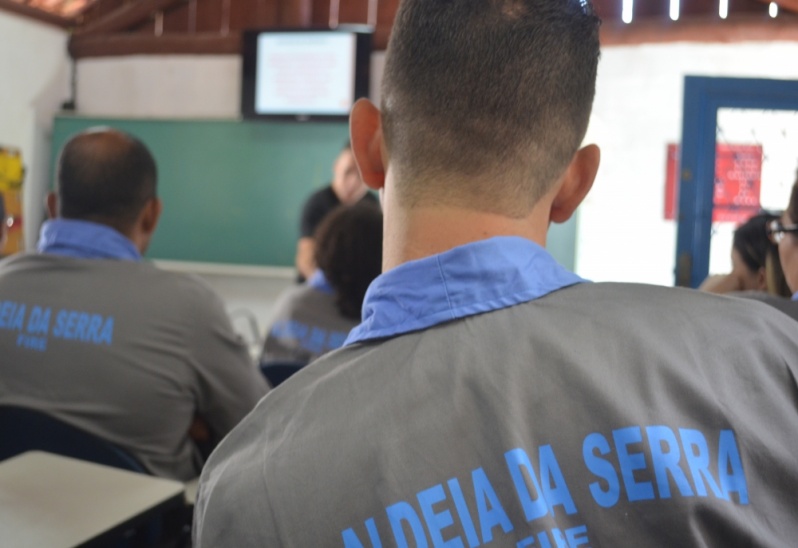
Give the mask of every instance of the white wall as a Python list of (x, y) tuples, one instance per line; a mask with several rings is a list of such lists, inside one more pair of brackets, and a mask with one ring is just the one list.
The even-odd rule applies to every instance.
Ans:
[(160, 56), (138, 56), (83, 59), (78, 63), (76, 80), (78, 111), (82, 115), (158, 118), (235, 118), (239, 116), (241, 68), (240, 57), (227, 55), (189, 56), (166, 55)]
[(70, 63), (66, 50), (67, 34), (64, 30), (5, 12), (0, 10), (0, 78), (0, 145), (21, 149), (23, 161), (26, 166), (26, 176), (23, 194), (24, 204), (23, 226), (25, 231), (26, 246), (30, 247), (35, 244), (38, 227), (43, 218), (43, 197), (49, 185), (49, 168), (50, 140), (53, 116), (69, 95)]

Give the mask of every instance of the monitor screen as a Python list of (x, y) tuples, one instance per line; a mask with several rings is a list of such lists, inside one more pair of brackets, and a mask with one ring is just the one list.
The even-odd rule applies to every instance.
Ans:
[(333, 30), (307, 30), (265, 29), (245, 31), (243, 53), (242, 114), (245, 119), (310, 120), (346, 120), (352, 105), (358, 98), (368, 96), (372, 29), (365, 27), (341, 27)]

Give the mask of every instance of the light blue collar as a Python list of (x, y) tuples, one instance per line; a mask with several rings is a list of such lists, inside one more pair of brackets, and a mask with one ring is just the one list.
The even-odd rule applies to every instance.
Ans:
[(87, 221), (60, 218), (45, 222), (41, 229), (37, 248), (40, 253), (52, 254), (74, 258), (93, 259), (111, 259), (137, 261), (141, 260), (141, 256), (133, 242), (114, 229), (105, 225)]
[(307, 283), (311, 287), (325, 293), (329, 294), (333, 294), (334, 290), (325, 276), (321, 269), (317, 269), (311, 276)]
[(508, 307), (535, 299), (565, 287), (586, 281), (558, 264), (544, 248), (529, 240), (518, 237), (496, 237), (454, 248), (441, 254), (405, 263), (381, 275), (369, 286), (363, 305), (363, 322), (351, 331), (345, 344), (411, 332), (460, 318)]
[(798, 292), (797, 292), (792, 295), (791, 300), (796, 301), (798, 301)]

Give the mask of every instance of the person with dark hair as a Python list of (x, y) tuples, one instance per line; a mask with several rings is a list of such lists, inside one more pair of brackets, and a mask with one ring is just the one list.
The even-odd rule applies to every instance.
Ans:
[(778, 258), (776, 246), (770, 241), (766, 229), (770, 222), (779, 218), (776, 214), (764, 212), (751, 217), (734, 231), (731, 255), (732, 270), (729, 274), (710, 276), (699, 286), (700, 290), (716, 293), (725, 293), (747, 291), (766, 292), (770, 294), (785, 297), (790, 295), (789, 289), (786, 285)]
[(316, 271), (316, 265), (314, 261), (316, 242), (314, 235), (317, 228), (323, 219), (340, 205), (351, 205), (361, 202), (377, 203), (376, 198), (368, 192), (368, 189), (360, 178), (351, 148), (351, 144), (347, 141), (341, 150), (333, 165), (332, 172), (333, 176), (332, 181), (329, 185), (311, 194), (307, 199), (302, 210), (300, 224), (300, 238), (298, 242), (295, 261), (300, 283), (308, 278)]
[(568, 220), (590, 189), (599, 165), (599, 148), (582, 145), (592, 104), (599, 53), (599, 22), (588, 0), (402, 0), (386, 52), (381, 109), (362, 98), (349, 115), (353, 150), (364, 182), (380, 192), (384, 215), (383, 273), (370, 285), (363, 307), (363, 322), (351, 332), (344, 347), (315, 361), (262, 401), (214, 452), (202, 474), (194, 518), (194, 547), (257, 546), (470, 546), (788, 546), (798, 537), (798, 400), (798, 325), (766, 305), (684, 289), (621, 283), (589, 283), (560, 266), (545, 250), (549, 224)]
[(699, 290), (762, 301), (778, 309), (798, 320), (798, 311), (788, 299), (791, 294), (782, 270), (777, 247), (769, 238), (767, 228), (774, 220), (778, 220), (779, 216), (772, 213), (764, 212), (753, 216), (735, 230), (733, 238), (731, 257), (732, 269), (728, 274), (710, 276), (699, 286)]
[(342, 346), (351, 329), (360, 323), (362, 303), (368, 286), (380, 273), (382, 258), (382, 215), (378, 206), (370, 204), (358, 204), (351, 206), (340, 206), (322, 221), (315, 234), (315, 261), (318, 267), (306, 284), (290, 288), (278, 300), (271, 326), (268, 330), (260, 363), (283, 361), (307, 363), (330, 351)]
[(108, 128), (94, 128), (72, 137), (63, 148), (58, 159), (56, 191), (47, 196), (50, 219), (42, 226), (37, 253), (21, 253), (0, 262), (0, 404), (37, 409), (126, 449), (152, 474), (186, 481), (199, 475), (203, 459), (196, 441), (207, 447), (219, 441), (247, 414), (269, 389), (233, 328), (219, 297), (196, 277), (163, 271), (142, 259), (156, 228), (162, 207), (156, 191), (156, 162), (143, 143), (128, 134)]

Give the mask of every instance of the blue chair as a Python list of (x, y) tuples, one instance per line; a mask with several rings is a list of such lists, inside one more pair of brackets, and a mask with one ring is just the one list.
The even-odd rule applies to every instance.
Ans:
[(139, 461), (129, 453), (109, 442), (40, 411), (14, 406), (0, 406), (0, 461), (30, 450), (38, 450), (141, 473), (149, 473)]
[(260, 362), (260, 369), (267, 381), (273, 388), (276, 387), (308, 363), (301, 361), (287, 361), (264, 361)]

